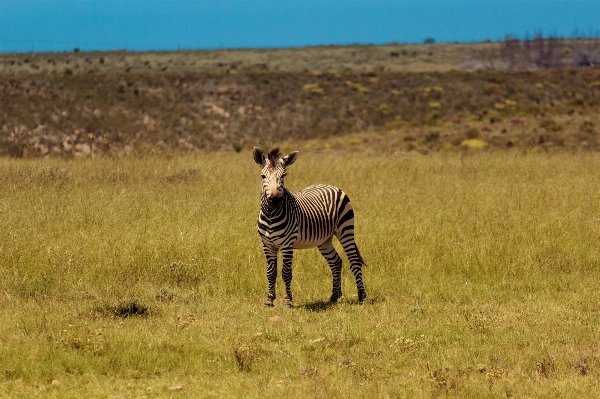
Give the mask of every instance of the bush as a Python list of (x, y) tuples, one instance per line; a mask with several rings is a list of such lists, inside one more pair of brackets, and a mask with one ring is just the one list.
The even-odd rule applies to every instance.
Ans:
[(479, 137), (479, 132), (476, 128), (472, 127), (465, 132), (465, 137), (468, 139), (475, 139)]
[(549, 68), (558, 67), (565, 64), (561, 54), (565, 51), (561, 51), (559, 39), (552, 37), (544, 39), (541, 33), (536, 33), (533, 39), (527, 39), (521, 42), (519, 39), (512, 35), (507, 35), (502, 43), (501, 56), (509, 69), (536, 68)]

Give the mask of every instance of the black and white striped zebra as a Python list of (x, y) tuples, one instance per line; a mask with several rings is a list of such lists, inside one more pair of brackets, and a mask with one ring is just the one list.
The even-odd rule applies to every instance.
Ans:
[(293, 152), (283, 158), (278, 147), (267, 154), (255, 147), (253, 153), (255, 162), (261, 166), (262, 189), (261, 200), (261, 209), (258, 215), (257, 226), (267, 261), (268, 296), (264, 306), (273, 306), (273, 302), (276, 297), (277, 255), (281, 250), (283, 260), (282, 275), (286, 288), (284, 306), (292, 307), (292, 294), (291, 290), (293, 250), (317, 247), (329, 264), (333, 278), (333, 286), (330, 301), (334, 302), (342, 296), (341, 281), (342, 260), (334, 248), (332, 239), (335, 235), (343, 247), (350, 263), (350, 268), (356, 279), (359, 303), (363, 303), (366, 295), (362, 279), (362, 267), (364, 263), (354, 239), (354, 215), (352, 206), (347, 195), (337, 187), (322, 184), (310, 186), (298, 192), (291, 192), (285, 188), (284, 183), (287, 168), (295, 162), (298, 152)]

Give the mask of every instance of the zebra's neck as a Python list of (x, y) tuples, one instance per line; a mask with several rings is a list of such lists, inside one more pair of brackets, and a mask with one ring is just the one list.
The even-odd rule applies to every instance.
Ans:
[(261, 213), (270, 219), (276, 217), (282, 213), (285, 209), (287, 201), (288, 196), (290, 195), (288, 190), (284, 187), (284, 192), (281, 198), (276, 205), (273, 203), (268, 201), (266, 195), (263, 194), (261, 197)]

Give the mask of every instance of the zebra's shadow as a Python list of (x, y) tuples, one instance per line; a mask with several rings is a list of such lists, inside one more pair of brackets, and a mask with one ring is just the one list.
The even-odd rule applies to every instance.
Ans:
[(364, 304), (360, 305), (359, 304), (357, 299), (341, 299), (336, 302), (331, 302), (327, 300), (319, 300), (311, 302), (301, 305), (294, 307), (297, 308), (304, 309), (309, 311), (316, 312), (323, 312), (328, 311), (332, 309), (337, 306), (344, 305), (354, 305), (361, 306), (369, 304), (374, 304), (379, 303), (384, 301), (383, 297), (379, 295), (373, 295), (375, 296), (369, 297), (365, 300)]
[(337, 305), (337, 302), (333, 302), (327, 301), (320, 300), (308, 303), (298, 306), (297, 308), (303, 309), (314, 312), (324, 312), (329, 310)]

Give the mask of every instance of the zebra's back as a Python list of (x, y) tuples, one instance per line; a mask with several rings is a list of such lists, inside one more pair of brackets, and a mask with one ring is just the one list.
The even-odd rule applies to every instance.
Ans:
[(320, 184), (307, 187), (300, 191), (291, 193), (298, 211), (298, 236), (294, 245), (295, 249), (311, 248), (320, 245), (335, 235), (339, 238), (340, 228), (340, 223), (349, 212), (353, 223), (353, 212), (347, 195), (340, 189), (335, 186)]

